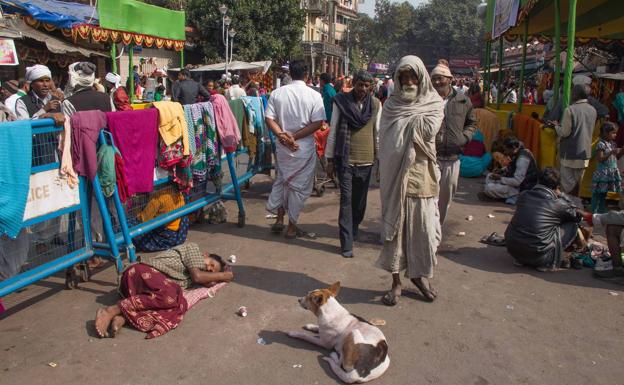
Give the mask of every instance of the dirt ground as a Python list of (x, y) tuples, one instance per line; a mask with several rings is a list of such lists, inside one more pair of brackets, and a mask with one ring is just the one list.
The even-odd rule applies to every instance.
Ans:
[[(127, 327), (118, 338), (100, 340), (94, 335), (93, 318), (98, 307), (116, 302), (115, 269), (110, 265), (76, 290), (64, 291), (61, 277), (48, 278), (4, 299), (8, 310), (0, 322), (0, 384), (233, 384), (332, 384), (338, 382), (321, 357), (327, 352), (283, 334), (315, 320), (312, 315), (299, 307), (295, 299), (309, 291), (341, 280), (343, 287), (337, 299), (349, 310), (367, 319), (382, 318), (388, 323), (382, 328), (390, 347), (391, 366), (377, 384), (597, 384), (611, 385), (624, 384), (624, 337), (624, 287), (592, 278), (590, 269), (543, 273), (514, 266), (505, 249), (479, 244), (479, 238), (494, 231), (503, 232), (514, 208), (501, 204), (484, 204), (475, 200), (483, 180), (461, 180), (459, 193), (451, 209), (434, 282), (441, 295), (434, 304), (425, 303), (408, 283), (402, 302), (395, 308), (384, 307), (378, 299), (390, 286), (390, 275), (374, 266), (380, 247), (378, 240), (380, 206), (378, 189), (371, 189), (366, 219), (362, 227), (368, 239), (355, 245), (356, 258), (349, 260), (339, 256), (337, 233), (338, 192), (330, 187), (323, 198), (310, 198), (300, 222), (305, 230), (317, 233), (318, 239), (289, 241), (269, 233), (264, 206), (271, 182), (260, 175), (244, 195), (247, 212), (247, 226), (237, 229), (235, 204), (228, 203), (230, 224), (193, 226), (188, 239), (221, 256), (236, 254), (235, 281), (188, 312), (179, 328), (155, 340), (144, 340), (144, 335)], [(248, 306), (249, 316), (243, 319), (235, 314), (240, 305)], [(474, 215), (474, 221), (465, 221), (467, 215)]]

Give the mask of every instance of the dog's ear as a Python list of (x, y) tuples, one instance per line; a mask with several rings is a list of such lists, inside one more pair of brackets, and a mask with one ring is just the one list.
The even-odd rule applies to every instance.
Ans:
[(328, 290), (330, 291), (333, 297), (337, 297), (338, 294), (340, 290), (340, 282), (338, 281), (331, 285)]
[(322, 306), (324, 302), (324, 296), (322, 295), (316, 295), (312, 297), (312, 299), (315, 305), (318, 307)]

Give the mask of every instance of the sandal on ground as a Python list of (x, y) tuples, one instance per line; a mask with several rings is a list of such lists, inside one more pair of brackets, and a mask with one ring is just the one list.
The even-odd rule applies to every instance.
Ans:
[(492, 232), (489, 236), (485, 236), (480, 239), (480, 242), (489, 245), (497, 246), (501, 246), (502, 247), (506, 245), (504, 236), (499, 235), (497, 232)]
[(309, 233), (298, 228), (296, 228), (296, 230), (295, 234), (286, 234), (285, 237), (287, 239), (306, 238), (309, 239), (316, 239), (316, 234), (314, 233)]
[(396, 295), (393, 290), (389, 290), (381, 299), (382, 303), (387, 306), (395, 306), (399, 303), (401, 295)]
[(286, 226), (282, 223), (276, 223), (271, 226), (271, 232), (277, 234), (278, 234), (282, 233), (285, 227)]
[(437, 297), (433, 290), (431, 290), (431, 287), (428, 288), (424, 286), (423, 282), (415, 279), (411, 281), (419, 290), (427, 302), (434, 302)]

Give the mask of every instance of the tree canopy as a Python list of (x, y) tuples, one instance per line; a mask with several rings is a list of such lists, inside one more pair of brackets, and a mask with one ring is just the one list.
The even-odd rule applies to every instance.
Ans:
[(222, 3), (228, 6), (227, 14), (232, 20), (230, 28), (236, 30), (236, 35), (234, 39), (234, 59), (247, 61), (266, 60), (284, 61), (289, 59), (298, 48), (300, 43), (305, 21), (305, 13), (300, 8), (300, 2), (296, 0), (248, 0), (244, 1), (226, 0), (186, 0), (187, 22), (198, 30), (201, 36), (200, 46), (208, 61), (223, 61), (225, 48), (222, 39), (222, 18), (218, 8)]
[(356, 44), (364, 60), (369, 63), (376, 62), (388, 63), (396, 62), (402, 55), (413, 54), (421, 57), (426, 64), (433, 64), (440, 58), (450, 59), (456, 57), (480, 57), (483, 47), (482, 38), (484, 34), (484, 21), (477, 17), (476, 10), (479, 0), (432, 0), (416, 8), (407, 2), (399, 3), (392, 3), (388, 0), (376, 0), (374, 19), (364, 14), (352, 25), (352, 32), (355, 37)]

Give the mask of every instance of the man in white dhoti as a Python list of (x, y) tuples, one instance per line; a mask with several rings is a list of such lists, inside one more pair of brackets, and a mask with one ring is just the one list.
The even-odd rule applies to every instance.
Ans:
[(401, 295), (400, 271), (405, 270), (405, 275), (416, 285), (428, 303), (435, 300), (437, 293), (428, 280), (433, 277), (433, 268), (437, 263), (436, 254), (440, 239), (440, 229), (439, 212), (437, 204), (439, 173), (436, 163), (436, 151), (435, 138), (444, 117), (444, 105), (442, 99), (435, 90), (423, 62), (417, 56), (405, 56), (400, 61), (394, 74), (395, 91), (385, 103), (381, 117), (379, 137), (380, 143), (379, 157), (383, 236), (384, 242), (379, 262), (384, 269), (392, 273), (392, 289), (382, 298), (382, 302), (389, 306), (397, 305)]
[(306, 200), (312, 192), (316, 162), (316, 149), (313, 135), (320, 127), (326, 116), (321, 94), (308, 87), (305, 82), (308, 75), (306, 66), (303, 61), (293, 61), (290, 66), (290, 73), (293, 80), (291, 84), (278, 88), (271, 94), (266, 111), (266, 123), (278, 139), (276, 150), (276, 164), (277, 176), (266, 206), (268, 211), (277, 215), (277, 219), (271, 230), (276, 233), (281, 233), (284, 228), (284, 217), (287, 212), (289, 221), (286, 237), (290, 239), (306, 234), (297, 228), (298, 218)]

